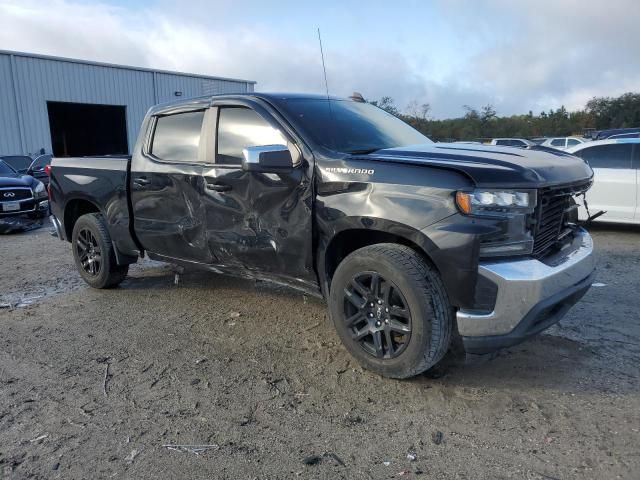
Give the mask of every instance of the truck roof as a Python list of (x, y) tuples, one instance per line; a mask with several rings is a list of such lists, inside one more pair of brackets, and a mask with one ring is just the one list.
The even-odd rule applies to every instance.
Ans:
[[(218, 98), (234, 98), (243, 97), (256, 98), (268, 101), (273, 100), (302, 99), (307, 99), (326, 100), (327, 96), (322, 94), (300, 93), (255, 92), (240, 92), (238, 93), (231, 93), (208, 95), (181, 99), (156, 105), (150, 108), (152, 113), (174, 107), (187, 106), (204, 106)], [(353, 101), (352, 99), (334, 96), (330, 96), (330, 100)]]

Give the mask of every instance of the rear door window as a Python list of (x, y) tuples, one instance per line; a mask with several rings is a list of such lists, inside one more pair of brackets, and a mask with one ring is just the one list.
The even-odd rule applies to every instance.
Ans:
[(575, 154), (583, 159), (593, 168), (624, 169), (631, 169), (631, 162), (632, 144), (608, 144), (606, 145), (600, 145), (584, 148)]
[(193, 163), (198, 162), (198, 152), (200, 143), (202, 126), (204, 115), (204, 111), (194, 111), (157, 117), (150, 153), (161, 160), (180, 162)]
[(578, 145), (581, 142), (575, 139), (568, 139), (567, 142), (567, 146), (570, 147)]
[(565, 145), (565, 139), (561, 138), (556, 138), (558, 139), (553, 139), (551, 142), (551, 146), (558, 147), (564, 147)]

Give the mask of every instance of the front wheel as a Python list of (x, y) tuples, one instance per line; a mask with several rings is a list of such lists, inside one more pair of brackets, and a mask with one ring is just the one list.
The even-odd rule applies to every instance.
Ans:
[(332, 280), (329, 301), (330, 314), (338, 334), (345, 346), (362, 366), (381, 375), (393, 378), (407, 378), (422, 373), (439, 362), (446, 353), (450, 345), (453, 321), (453, 311), (438, 273), (414, 250), (403, 245), (386, 243), (368, 246), (352, 252), (338, 266)]
[(82, 215), (75, 224), (72, 234), (72, 245), (74, 258), (77, 269), (83, 278), (91, 287), (101, 289), (114, 287), (123, 281), (128, 271), (128, 265), (121, 266), (117, 264), (110, 236), (102, 216), (96, 213)]

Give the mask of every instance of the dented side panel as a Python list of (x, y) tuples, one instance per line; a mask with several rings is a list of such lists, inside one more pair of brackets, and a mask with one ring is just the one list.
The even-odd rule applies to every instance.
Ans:
[[(162, 255), (196, 262), (211, 263), (211, 256), (205, 240), (205, 212), (202, 200), (203, 190), (202, 167), (197, 165), (165, 163), (149, 160), (144, 162), (133, 162), (131, 174), (131, 202), (136, 236), (145, 250)], [(144, 184), (137, 183), (142, 179)]]
[(312, 282), (315, 278), (311, 256), (312, 234), (311, 230), (312, 208), (312, 193), (308, 164), (306, 161), (289, 172), (278, 174), (245, 172), (241, 168), (213, 167), (205, 170), (204, 177), (206, 183), (221, 183), (231, 188), (223, 193), (206, 189), (203, 198), (205, 204), (207, 229), (206, 241), (219, 266), (238, 268), (239, 273), (260, 273), (273, 275), (294, 284)]

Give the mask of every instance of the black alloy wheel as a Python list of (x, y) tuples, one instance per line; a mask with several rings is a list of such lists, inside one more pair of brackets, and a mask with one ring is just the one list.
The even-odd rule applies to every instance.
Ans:
[(341, 260), (332, 276), (328, 298), (330, 317), (338, 335), (344, 346), (363, 367), (384, 376), (392, 378), (407, 378), (418, 374), (436, 365), (445, 355), (451, 342), (455, 312), (450, 303), (439, 273), (421, 253), (408, 246), (392, 243), (382, 243), (363, 247), (352, 252)]
[(76, 267), (82, 278), (93, 288), (111, 288), (121, 283), (127, 275), (129, 264), (119, 265), (116, 258), (114, 244), (111, 239), (106, 223), (101, 215), (97, 213), (89, 213), (78, 218), (74, 225), (71, 237), (72, 250)]
[(410, 341), (412, 328), (411, 313), (407, 301), (399, 288), (377, 272), (368, 271), (356, 274), (344, 289), (344, 320), (351, 333), (353, 340), (358, 343), (363, 350), (376, 358), (387, 359), (395, 358), (405, 350)]
[(99, 243), (93, 233), (89, 229), (85, 228), (79, 231), (76, 241), (76, 245), (77, 255), (80, 261), (81, 267), (86, 273), (92, 276), (96, 276), (99, 275), (102, 265), (102, 254)]

